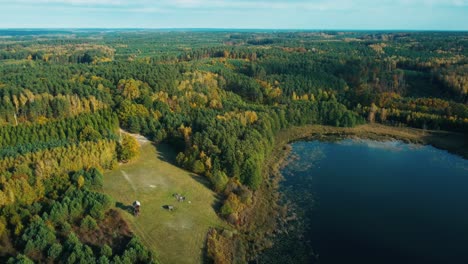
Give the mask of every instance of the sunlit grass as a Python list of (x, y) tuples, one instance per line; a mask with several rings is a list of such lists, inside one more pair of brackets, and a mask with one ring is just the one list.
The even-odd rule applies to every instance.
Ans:
[[(121, 166), (115, 170), (105, 175), (104, 188), (105, 192), (111, 195), (116, 201), (123, 204), (119, 209), (134, 231), (150, 249), (154, 251), (162, 263), (201, 263), (202, 261), (206, 235), (209, 228), (223, 226), (223, 222), (217, 215), (213, 207), (216, 202), (215, 193), (209, 189), (201, 176), (194, 175), (175, 166), (164, 160), (173, 158), (175, 153), (167, 146), (159, 146), (158, 150), (150, 143), (143, 143), (140, 157), (133, 163)], [(136, 217), (121, 207), (129, 207), (135, 199), (142, 203), (140, 216)], [(177, 202), (173, 196), (176, 192), (186, 197), (186, 202)], [(161, 207), (165, 205), (173, 205), (176, 209), (171, 212)]]

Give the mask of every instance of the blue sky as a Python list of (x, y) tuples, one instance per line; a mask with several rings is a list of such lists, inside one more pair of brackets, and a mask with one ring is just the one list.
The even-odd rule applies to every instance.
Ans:
[(97, 28), (257, 28), (280, 29), (404, 29), (427, 30), (468, 30), (468, 0), (326, 0), (222, 0), (218, 1), (212, 0), (0, 0), (0, 28)]

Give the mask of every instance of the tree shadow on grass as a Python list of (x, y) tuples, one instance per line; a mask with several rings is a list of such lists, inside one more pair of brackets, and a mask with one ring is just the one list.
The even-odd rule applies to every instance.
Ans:
[[(208, 178), (204, 176), (199, 175), (192, 173), (190, 173), (190, 176), (196, 181), (200, 183), (206, 187), (208, 189), (212, 191), (212, 185)], [(212, 208), (216, 211), (214, 212), (219, 212), (223, 204), (222, 200), (223, 200), (222, 194), (216, 193), (213, 191), (215, 198), (214, 202), (212, 204)]]
[[(219, 212), (223, 204), (223, 194), (213, 192), (215, 198), (212, 204), (211, 205), (213, 209), (216, 213)], [(208, 178), (194, 173), (190, 173), (190, 176), (196, 181), (202, 184), (207, 188), (212, 191), (212, 185)], [(204, 245), (204, 250), (202, 250), (201, 255), (202, 263), (211, 263), (211, 259), (208, 255), (207, 248), (207, 243), (205, 238)]]
[(213, 203), (212, 202), (212, 207), (217, 213), (220, 212), (221, 208), (223, 205), (223, 195), (218, 193), (215, 194), (215, 199)]
[(169, 163), (173, 165), (178, 167), (176, 163), (176, 157), (179, 152), (183, 151), (183, 149), (178, 149), (177, 145), (173, 145), (168, 143), (161, 143), (159, 144), (154, 144), (152, 145), (156, 147), (157, 155), (158, 159)]
[(115, 206), (120, 209), (125, 211), (129, 213), (133, 213), (133, 206), (129, 205), (126, 205), (120, 202), (116, 202)]
[[(176, 143), (172, 144), (166, 143), (154, 144), (157, 151), (158, 159), (170, 163), (170, 164), (180, 168), (177, 164), (176, 157), (178, 152), (177, 146), (180, 146)], [(198, 175), (194, 173), (190, 173), (190, 176), (196, 181), (204, 185), (207, 189), (212, 190), (212, 185), (208, 178)], [(222, 194), (215, 193), (215, 199), (212, 204), (212, 208), (216, 211), (214, 212), (219, 212), (219, 211), (223, 204), (222, 201)]]
[(207, 177), (199, 175), (194, 173), (190, 173), (190, 176), (196, 181), (203, 185), (207, 188), (211, 190), (211, 183)]
[(207, 244), (207, 240), (208, 236), (207, 236), (204, 241), (203, 250), (201, 252), (201, 257), (202, 263), (213, 263), (213, 260), (209, 257), (208, 253)]

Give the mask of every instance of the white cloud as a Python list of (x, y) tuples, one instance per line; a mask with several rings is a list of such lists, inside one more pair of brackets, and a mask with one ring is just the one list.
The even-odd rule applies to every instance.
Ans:
[(76, 7), (76, 6), (122, 8), (121, 11), (138, 12), (160, 12), (161, 10), (176, 9), (255, 9), (266, 10), (279, 9), (290, 10), (294, 9), (301, 10), (317, 10), (321, 11), (332, 10), (341, 10), (381, 8), (415, 7), (428, 6), (432, 7), (443, 6), (451, 6), (453, 7), (468, 6), (468, 0), (383, 0), (379, 1), (369, 0), (293, 0), (289, 1), (281, 0), (214, 0), (15, 0), (0, 0), (0, 4), (18, 5), (27, 4), (31, 6), (44, 5), (52, 6), (56, 5)]
[(162, 0), (164, 1), (157, 1), (165, 5), (177, 6), (183, 8), (198, 8), (221, 7), (243, 8), (288, 9), (294, 8), (307, 9), (342, 9), (352, 7), (358, 7), (360, 8), (386, 6), (384, 7), (411, 6), (464, 6), (468, 5), (468, 0), (382, 0), (380, 1), (368, 0), (303, 0), (283, 1), (251, 0), (253, 1), (243, 0), (172, 0), (174, 1)]
[(459, 6), (468, 6), (468, 0), (457, 0), (453, 1), (454, 3), (454, 5)]
[(251, 1), (239, 0), (235, 1), (221, 0), (175, 0), (173, 1), (164, 1), (166, 5), (181, 8), (225, 8), (248, 9), (304, 9), (317, 10), (338, 9), (342, 9), (351, 5), (353, 1), (342, 0), (340, 1), (292, 1), (269, 1), (263, 0), (259, 1), (257, 0)]
[(431, 7), (440, 6), (467, 6), (468, 4), (468, 0), (398, 0), (397, 3), (408, 6), (433, 6)]
[(130, 1), (120, 0), (98, 0), (100, 1), (94, 0), (18, 0), (14, 1), (8, 0), (1, 0), (0, 2), (11, 3), (18, 3), (39, 4), (54, 4), (75, 5), (94, 5), (98, 6), (113, 5), (122, 5), (129, 2)]

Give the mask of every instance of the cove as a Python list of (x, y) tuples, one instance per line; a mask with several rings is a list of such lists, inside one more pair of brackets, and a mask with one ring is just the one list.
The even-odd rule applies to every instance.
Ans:
[(383, 142), (355, 139), (346, 139), (332, 142), (314, 141), (293, 143), (289, 163), (282, 171), (284, 178), (280, 188), (286, 200), (291, 201), (300, 219), (294, 230), (285, 235), (278, 236), (275, 246), (259, 258), (261, 263), (320, 263), (324, 264), (347, 263), (468, 263), (468, 160), (428, 146), (408, 144), (398, 141), (389, 141)]

